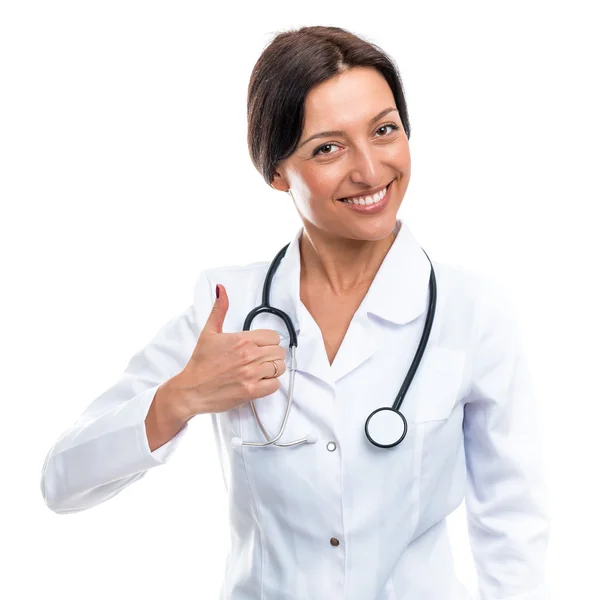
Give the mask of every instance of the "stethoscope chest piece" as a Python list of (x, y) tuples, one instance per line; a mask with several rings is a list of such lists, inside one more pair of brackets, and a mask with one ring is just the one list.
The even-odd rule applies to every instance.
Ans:
[(374, 411), (368, 418), (365, 424), (365, 433), (370, 442), (376, 446), (383, 448), (388, 448), (396, 446), (403, 440), (406, 435), (408, 427), (406, 419), (402, 413), (390, 407), (383, 407)]

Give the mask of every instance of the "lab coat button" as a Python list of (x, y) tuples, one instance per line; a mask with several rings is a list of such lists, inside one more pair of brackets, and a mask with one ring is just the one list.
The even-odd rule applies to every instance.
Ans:
[(336, 446), (335, 442), (330, 441), (327, 445), (327, 449), (331, 452), (335, 451), (336, 450)]
[(334, 537), (333, 536), (330, 540), (331, 545), (336, 547), (339, 546), (339, 542), (340, 543), (338, 539)]

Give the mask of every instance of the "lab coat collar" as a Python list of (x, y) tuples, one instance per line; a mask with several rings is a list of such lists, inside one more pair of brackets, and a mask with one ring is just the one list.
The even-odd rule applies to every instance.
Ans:
[[(429, 278), (431, 266), (426, 256), (404, 221), (397, 219), (394, 229), (396, 236), (358, 310), (332, 365), (328, 361), (320, 329), (300, 299), (300, 258), (299, 241), (304, 228), (300, 228), (291, 242), (275, 273), (271, 290), (271, 305), (286, 312), (294, 324), (298, 338), (297, 358), (298, 370), (306, 372), (333, 386), (337, 380), (367, 360), (377, 349), (377, 341), (368, 314), (396, 325), (406, 324), (420, 316), (427, 308)], [(289, 334), (282, 321), (270, 315), (263, 315), (260, 326), (276, 330), (280, 335), (283, 343), (289, 344)]]
[(377, 273), (365, 299), (365, 311), (369, 313), (398, 325), (402, 325), (410, 322), (420, 316), (427, 309), (428, 289), (431, 267), (427, 257), (405, 222), (398, 218), (394, 230), (396, 238)]

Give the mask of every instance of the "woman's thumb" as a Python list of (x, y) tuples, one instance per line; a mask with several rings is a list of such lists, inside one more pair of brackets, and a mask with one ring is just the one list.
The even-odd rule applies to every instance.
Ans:
[(224, 286), (217, 284), (216, 289), (216, 293), (217, 297), (214, 302), (212, 310), (206, 322), (204, 329), (217, 333), (222, 333), (223, 324), (229, 305), (228, 297)]

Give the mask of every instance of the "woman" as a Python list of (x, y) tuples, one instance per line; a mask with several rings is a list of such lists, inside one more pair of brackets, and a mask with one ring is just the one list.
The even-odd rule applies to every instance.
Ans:
[[(43, 468), (42, 489), (46, 504), (56, 512), (78, 512), (107, 500), (156, 466), (167, 462), (196, 414), (211, 414), (232, 512), (232, 542), (221, 599), (309, 600), (339, 598), (350, 600), (456, 600), (469, 597), (454, 575), (445, 518), (465, 499), (481, 598), (543, 599), (543, 563), (548, 531), (532, 391), (515, 315), (506, 292), (486, 276), (429, 259), (397, 214), (410, 181), (409, 121), (401, 81), (393, 61), (376, 46), (336, 27), (306, 27), (277, 35), (258, 60), (251, 77), (248, 99), (248, 144), (253, 163), (269, 185), (290, 195), (303, 224), (274, 271), (269, 302), (289, 315), (292, 332), (273, 311), (260, 311), (249, 326), (246, 316), (263, 301), (263, 283), (272, 261), (204, 270), (198, 278), (192, 307), (165, 325), (145, 348), (135, 355), (117, 383), (97, 398), (49, 452)], [(399, 413), (386, 411), (371, 436), (365, 422), (376, 409), (393, 404), (423, 338), (427, 343)], [(389, 443), (376, 444), (375, 433), (383, 435)], [(292, 411), (286, 412), (293, 380)]]

